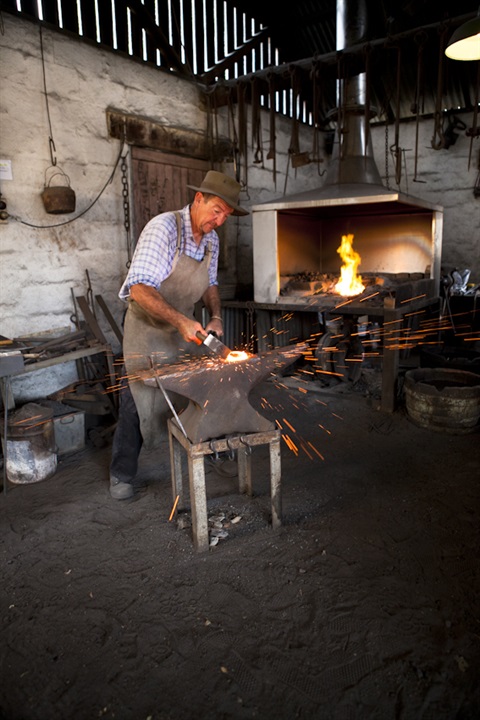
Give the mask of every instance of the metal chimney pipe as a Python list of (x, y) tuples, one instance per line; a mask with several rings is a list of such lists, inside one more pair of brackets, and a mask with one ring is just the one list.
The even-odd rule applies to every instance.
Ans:
[[(348, 184), (368, 184), (383, 185), (374, 159), (369, 129), (365, 124), (366, 82), (365, 72), (337, 79), (337, 107), (330, 116), (337, 122), (337, 126), (333, 154), (326, 174), (325, 185)], [(366, 40), (367, 34), (367, 0), (337, 0), (336, 9), (336, 50), (340, 51)]]

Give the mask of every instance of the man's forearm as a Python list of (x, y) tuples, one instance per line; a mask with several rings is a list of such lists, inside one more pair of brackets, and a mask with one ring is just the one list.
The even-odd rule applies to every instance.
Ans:
[(169, 323), (176, 327), (183, 317), (183, 315), (173, 308), (157, 290), (150, 286), (142, 284), (136, 284), (131, 287), (130, 296), (143, 309), (156, 320)]
[(210, 285), (207, 289), (203, 295), (202, 300), (210, 315), (210, 317), (215, 316), (218, 318), (221, 317), (221, 302), (218, 287), (217, 285)]
[(167, 302), (163, 296), (153, 287), (142, 284), (135, 284), (130, 291), (130, 297), (152, 317), (153, 319), (170, 324), (177, 329), (181, 336), (188, 342), (198, 342), (196, 333), (203, 330), (202, 325), (195, 320), (184, 315)]

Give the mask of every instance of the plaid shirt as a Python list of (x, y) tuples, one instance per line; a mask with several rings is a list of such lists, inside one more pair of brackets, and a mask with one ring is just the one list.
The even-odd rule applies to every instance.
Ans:
[[(140, 235), (127, 276), (119, 292), (119, 297), (125, 301), (128, 297), (132, 286), (139, 283), (151, 286), (157, 290), (161, 290), (161, 283), (172, 273), (177, 240), (177, 224), (174, 212), (166, 212), (158, 215), (148, 222)], [(211, 245), (212, 257), (209, 268), (209, 277), (210, 285), (217, 284), (217, 274), (219, 251), (219, 238), (215, 231), (205, 234), (198, 246), (193, 238), (189, 204), (180, 211), (182, 222), (180, 253), (199, 261), (203, 259), (207, 246)]]

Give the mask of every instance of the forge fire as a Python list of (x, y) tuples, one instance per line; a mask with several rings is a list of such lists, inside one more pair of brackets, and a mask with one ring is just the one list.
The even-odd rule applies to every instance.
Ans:
[(361, 262), (361, 257), (353, 248), (353, 244), (354, 234), (342, 235), (341, 245), (337, 250), (343, 262), (340, 271), (340, 279), (335, 286), (335, 290), (338, 294), (348, 297), (360, 294), (365, 288), (362, 282), (361, 276), (357, 274), (357, 270)]

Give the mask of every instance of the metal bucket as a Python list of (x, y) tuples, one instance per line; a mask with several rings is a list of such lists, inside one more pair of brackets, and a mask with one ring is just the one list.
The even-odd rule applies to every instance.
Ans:
[[(76, 198), (75, 193), (70, 186), (70, 179), (63, 171), (59, 170), (52, 174), (46, 184), (41, 196), (46, 212), (52, 214), (68, 214), (75, 212), (76, 202)], [(67, 184), (50, 186), (51, 181), (56, 177), (61, 177), (63, 182)]]
[(407, 413), (414, 423), (422, 427), (454, 434), (460, 434), (475, 431), (480, 418), (480, 375), (466, 371), (441, 368), (431, 368), (407, 371), (404, 386)]
[(5, 448), (4, 420), (0, 422), (2, 433), (2, 443), (4, 455), (6, 459), (6, 475), (8, 480), (15, 484), (35, 483), (49, 478), (56, 472), (57, 462), (54, 433), (53, 410), (34, 403), (28, 403), (13, 413), (8, 417)]

